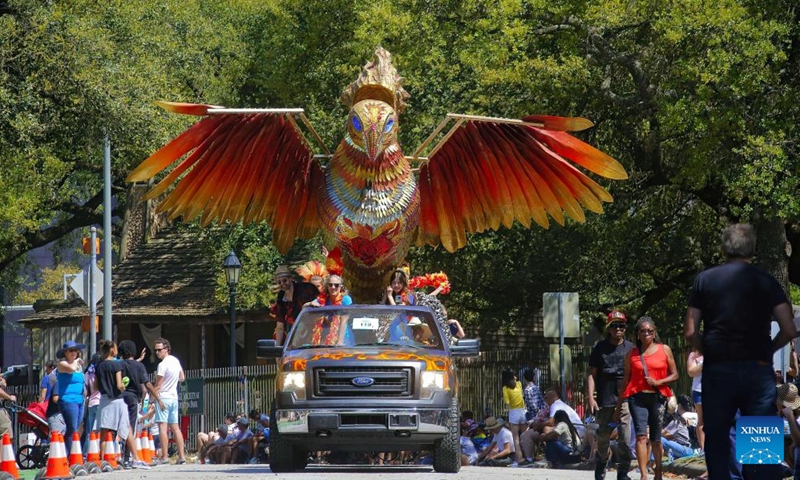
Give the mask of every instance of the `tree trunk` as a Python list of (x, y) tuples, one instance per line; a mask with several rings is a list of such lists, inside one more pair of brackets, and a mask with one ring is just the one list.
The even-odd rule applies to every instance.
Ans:
[(789, 269), (790, 247), (787, 239), (784, 221), (779, 219), (761, 219), (755, 223), (757, 234), (757, 262), (760, 267), (775, 277), (784, 289), (789, 299)]

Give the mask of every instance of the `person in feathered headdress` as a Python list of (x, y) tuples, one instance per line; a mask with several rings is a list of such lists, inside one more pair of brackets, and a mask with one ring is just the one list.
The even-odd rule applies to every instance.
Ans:
[(314, 260), (305, 263), (295, 270), (298, 275), (307, 283), (310, 283), (317, 287), (318, 291), (322, 294), (324, 292), (323, 287), (324, 279), (328, 276), (328, 272), (325, 266), (321, 262)]

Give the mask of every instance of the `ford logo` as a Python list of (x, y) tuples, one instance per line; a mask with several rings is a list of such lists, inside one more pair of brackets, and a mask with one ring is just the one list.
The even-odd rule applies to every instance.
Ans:
[(351, 380), (352, 384), (358, 387), (367, 387), (372, 385), (376, 382), (373, 378), (369, 377), (356, 377)]

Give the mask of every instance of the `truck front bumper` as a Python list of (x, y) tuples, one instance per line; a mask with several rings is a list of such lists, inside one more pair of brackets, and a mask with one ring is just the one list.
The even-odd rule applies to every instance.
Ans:
[(401, 409), (338, 408), (336, 409), (316, 409), (312, 410), (294, 409), (277, 410), (273, 421), (277, 426), (279, 432), (290, 436), (294, 434), (340, 435), (349, 433), (358, 434), (371, 433), (376, 434), (385, 433), (389, 434), (396, 433), (445, 435), (448, 431), (449, 410), (429, 408)]

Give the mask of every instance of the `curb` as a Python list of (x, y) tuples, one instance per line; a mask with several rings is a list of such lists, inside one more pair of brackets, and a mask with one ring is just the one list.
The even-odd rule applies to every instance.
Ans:
[(684, 475), (690, 478), (698, 477), (707, 471), (707, 469), (704, 461), (698, 461), (697, 457), (683, 457), (685, 458), (678, 459), (672, 462), (664, 462), (662, 463), (664, 471), (667, 472), (680, 475)]

